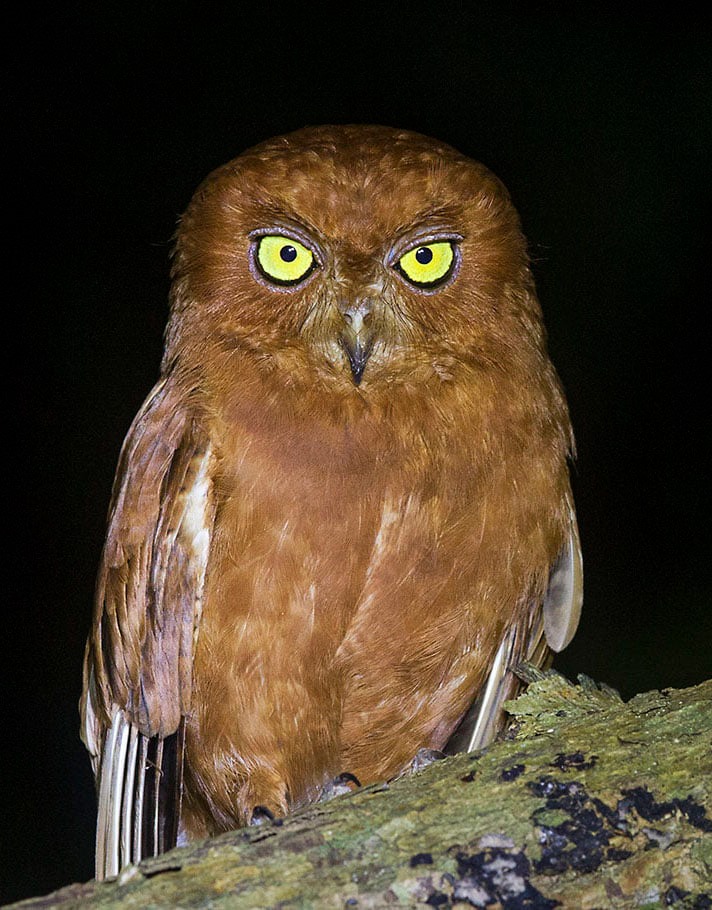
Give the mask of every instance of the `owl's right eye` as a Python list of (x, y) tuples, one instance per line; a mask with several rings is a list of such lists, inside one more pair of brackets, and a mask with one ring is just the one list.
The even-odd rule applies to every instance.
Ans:
[(255, 247), (254, 256), (255, 264), (262, 275), (270, 282), (283, 286), (296, 285), (305, 279), (317, 265), (314, 255), (308, 248), (298, 241), (290, 237), (279, 235), (266, 235), (258, 238)]

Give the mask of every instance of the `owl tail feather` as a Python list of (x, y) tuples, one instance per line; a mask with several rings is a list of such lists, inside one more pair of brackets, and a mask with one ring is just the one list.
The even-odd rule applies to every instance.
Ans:
[(165, 738), (145, 736), (127, 720), (120, 708), (115, 708), (104, 742), (100, 766), (96, 842), (96, 879), (101, 880), (116, 876), (123, 867), (166, 851), (176, 845), (181, 803), (185, 725), (183, 720), (177, 732)]

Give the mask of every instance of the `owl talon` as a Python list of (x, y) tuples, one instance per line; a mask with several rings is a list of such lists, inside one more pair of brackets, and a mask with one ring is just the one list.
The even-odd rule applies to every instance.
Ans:
[(274, 822), (276, 817), (272, 811), (265, 806), (261, 805), (258, 805), (253, 808), (252, 815), (249, 822), (250, 827), (264, 824), (268, 821)]
[(350, 772), (343, 772), (331, 780), (324, 788), (319, 801), (327, 801), (337, 796), (347, 794), (353, 792), (361, 787), (361, 783), (355, 775)]

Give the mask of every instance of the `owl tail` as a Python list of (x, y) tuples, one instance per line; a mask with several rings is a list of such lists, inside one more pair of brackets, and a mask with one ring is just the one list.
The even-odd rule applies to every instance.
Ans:
[(169, 850), (176, 845), (181, 803), (185, 730), (184, 719), (175, 733), (165, 738), (145, 736), (125, 718), (122, 711), (116, 707), (104, 740), (98, 776), (99, 785), (96, 842), (96, 879), (101, 880), (116, 876), (123, 867)]

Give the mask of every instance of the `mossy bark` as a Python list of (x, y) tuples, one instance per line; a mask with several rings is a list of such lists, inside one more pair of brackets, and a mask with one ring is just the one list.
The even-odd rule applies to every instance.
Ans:
[(17, 907), (225, 908), (406, 907), (573, 908), (709, 908), (712, 876), (712, 680), (691, 689), (644, 693), (624, 704), (614, 691), (583, 678), (575, 686), (556, 674), (531, 673), (529, 689), (509, 706), (515, 723), (506, 736), (484, 752), (438, 760), (423, 771), (389, 784), (374, 785), (310, 808), (281, 821), (225, 834), (126, 869), (115, 882), (73, 885), (51, 895), (22, 902)]

